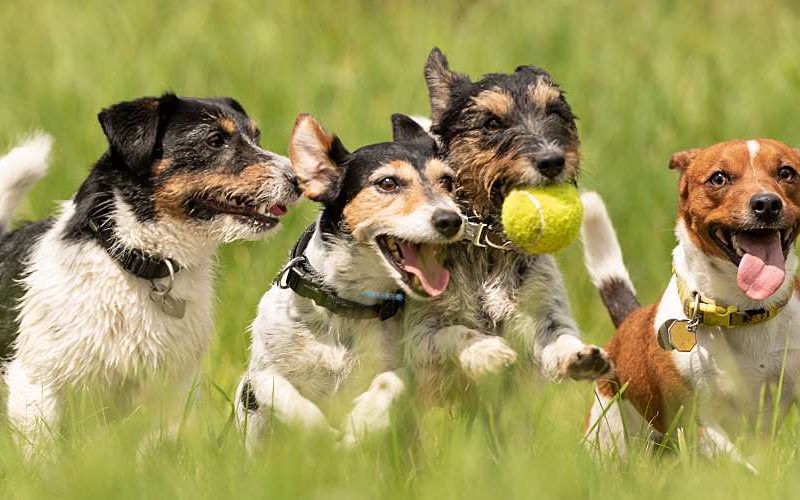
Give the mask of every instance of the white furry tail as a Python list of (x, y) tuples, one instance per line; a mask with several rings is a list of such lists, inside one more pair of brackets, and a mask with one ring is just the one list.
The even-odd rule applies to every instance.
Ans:
[(430, 118), (425, 117), (418, 115), (411, 115), (410, 117), (426, 131), (430, 133), (431, 128), (432, 126), (432, 122)]
[(583, 243), (585, 264), (593, 284), (597, 287), (615, 326), (619, 326), (628, 314), (639, 307), (635, 290), (623, 260), (621, 248), (606, 208), (600, 196), (594, 192), (587, 192), (580, 195), (584, 208), (584, 218), (581, 229), (581, 238)]
[(418, 124), (435, 140), (436, 144), (440, 147), (442, 146), (440, 137), (431, 131), (432, 123), (432, 119), (418, 115), (411, 115), (412, 120), (413, 120)]
[(46, 174), (53, 140), (50, 135), (43, 133), (36, 133), (14, 148), (0, 159), (0, 233), (5, 232), (9, 228), (17, 207), (26, 193), (34, 184)]

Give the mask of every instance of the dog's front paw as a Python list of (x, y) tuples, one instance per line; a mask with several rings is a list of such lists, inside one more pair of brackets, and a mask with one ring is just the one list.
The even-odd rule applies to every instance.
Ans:
[(463, 370), (470, 379), (477, 381), (487, 375), (497, 374), (516, 362), (517, 354), (502, 337), (488, 336), (471, 344), (460, 353), (459, 360)]
[(578, 380), (593, 380), (607, 373), (611, 367), (611, 363), (608, 355), (606, 351), (598, 346), (590, 345), (586, 345), (566, 356), (559, 368), (559, 377), (567, 377)]

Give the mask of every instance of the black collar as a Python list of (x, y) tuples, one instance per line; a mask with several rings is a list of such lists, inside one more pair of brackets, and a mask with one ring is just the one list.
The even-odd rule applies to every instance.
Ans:
[(303, 233), (291, 252), (291, 260), (275, 280), (279, 287), (284, 289), (289, 288), (302, 297), (310, 299), (319, 306), (323, 307), (340, 316), (357, 319), (368, 319), (377, 318), (383, 321), (392, 317), (398, 313), (404, 302), (405, 297), (403, 293), (398, 291), (391, 297), (372, 305), (367, 305), (339, 297), (336, 293), (325, 285), (322, 277), (310, 264), (304, 253), (315, 231), (315, 226), (311, 225)]
[(127, 272), (137, 277), (147, 280), (151, 280), (165, 278), (178, 272), (182, 267), (174, 260), (150, 255), (141, 250), (124, 247), (114, 233), (113, 224), (110, 220), (103, 222), (89, 219), (87, 226), (101, 247), (105, 249), (109, 256), (114, 260)]

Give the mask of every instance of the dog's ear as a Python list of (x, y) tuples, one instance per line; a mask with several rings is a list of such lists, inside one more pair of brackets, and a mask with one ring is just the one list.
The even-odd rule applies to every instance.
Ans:
[(453, 72), (449, 69), (448, 62), (445, 56), (438, 48), (434, 47), (428, 57), (424, 70), (424, 75), (428, 86), (432, 120), (434, 125), (440, 122), (452, 99), (453, 91), (459, 86), (470, 82), (466, 76)]
[(309, 114), (300, 114), (297, 118), (291, 136), (289, 148), (290, 159), (301, 189), (306, 197), (312, 200), (325, 203), (333, 201), (338, 195), (344, 176), (345, 168), (342, 164), (349, 154), (337, 137), (325, 131), (319, 123)]
[(433, 137), (424, 129), (422, 125), (412, 118), (403, 114), (396, 113), (391, 116), (393, 135), (393, 141), (398, 142), (407, 142), (418, 143), (435, 150), (436, 143)]
[(98, 115), (98, 119), (109, 142), (111, 154), (122, 162), (137, 174), (143, 174), (147, 172), (156, 158), (158, 151), (158, 140), (165, 121), (178, 99), (174, 94), (168, 93), (158, 98), (154, 97), (146, 97), (119, 103), (104, 109)]
[(682, 173), (684, 172), (695, 158), (700, 150), (699, 148), (693, 148), (674, 153), (671, 158), (669, 164), (669, 169), (678, 170)]

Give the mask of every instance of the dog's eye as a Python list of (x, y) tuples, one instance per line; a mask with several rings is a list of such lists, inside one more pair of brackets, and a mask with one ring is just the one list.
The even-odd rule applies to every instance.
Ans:
[(484, 121), (482, 126), (484, 130), (491, 131), (496, 131), (502, 128), (503, 125), (500, 119), (494, 116), (488, 118)]
[(382, 191), (388, 193), (395, 192), (399, 188), (399, 184), (397, 180), (393, 177), (385, 177), (377, 181), (376, 186)]
[(721, 187), (725, 185), (730, 182), (730, 178), (728, 174), (722, 171), (715, 171), (709, 178), (707, 182), (713, 186), (717, 187)]
[(442, 177), (439, 181), (444, 190), (448, 192), (448, 193), (452, 193), (454, 189), (454, 180), (452, 176), (447, 175)]
[(797, 171), (793, 167), (789, 166), (784, 166), (779, 169), (778, 175), (781, 180), (788, 182), (794, 181), (797, 176)]
[(215, 132), (210, 135), (206, 138), (206, 144), (213, 148), (221, 148), (225, 143), (225, 139), (223, 135), (219, 132)]

